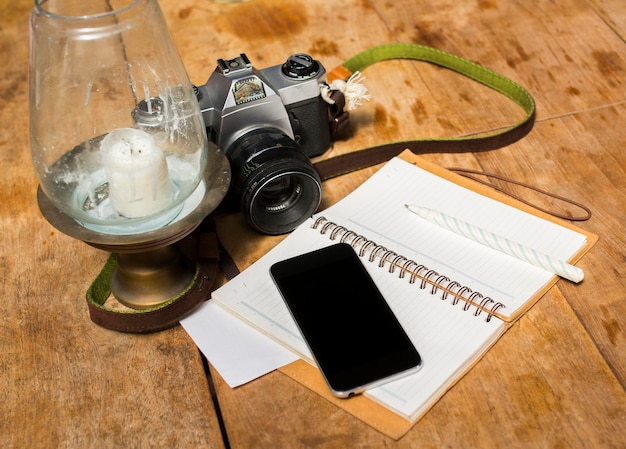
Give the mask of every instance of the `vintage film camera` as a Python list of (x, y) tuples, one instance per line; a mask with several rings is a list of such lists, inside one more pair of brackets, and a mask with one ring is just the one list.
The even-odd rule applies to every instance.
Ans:
[(321, 181), (309, 158), (322, 154), (330, 147), (329, 104), (320, 96), (320, 86), (325, 80), (325, 68), (308, 54), (292, 54), (285, 63), (260, 70), (254, 68), (245, 54), (230, 60), (219, 59), (216, 69), (204, 85), (195, 88), (209, 138), (224, 152), (230, 163), (233, 175), (232, 192), (238, 200), (241, 210), (255, 229), (266, 234), (283, 234), (291, 231), (317, 210), (321, 200)]

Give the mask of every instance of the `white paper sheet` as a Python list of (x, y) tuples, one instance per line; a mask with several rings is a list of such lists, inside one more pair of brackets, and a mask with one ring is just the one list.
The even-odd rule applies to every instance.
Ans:
[(298, 359), (298, 356), (238, 319), (211, 301), (200, 305), (193, 313), (181, 320), (181, 324), (202, 352), (231, 388), (237, 387)]

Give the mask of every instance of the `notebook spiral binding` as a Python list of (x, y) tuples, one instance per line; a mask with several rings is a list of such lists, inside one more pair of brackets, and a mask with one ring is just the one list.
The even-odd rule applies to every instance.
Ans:
[(394, 273), (398, 269), (398, 278), (403, 279), (409, 274), (408, 282), (412, 284), (420, 280), (419, 288), (423, 290), (429, 285), (431, 286), (430, 295), (436, 295), (438, 290), (441, 290), (441, 300), (447, 300), (449, 296), (453, 296), (452, 305), (456, 305), (460, 301), (464, 301), (463, 310), (466, 311), (475, 306), (474, 317), (479, 315), (484, 311), (488, 313), (485, 321), (489, 322), (499, 308), (505, 308), (505, 305), (465, 286), (425, 266), (403, 256), (378, 244), (371, 240), (329, 220), (320, 215), (311, 226), (314, 230), (319, 228), (322, 235), (329, 235), (330, 240), (348, 244), (358, 251), (358, 255), (363, 259), (369, 252), (368, 261), (373, 263), (379, 257), (378, 266), (382, 268), (388, 263), (390, 273)]

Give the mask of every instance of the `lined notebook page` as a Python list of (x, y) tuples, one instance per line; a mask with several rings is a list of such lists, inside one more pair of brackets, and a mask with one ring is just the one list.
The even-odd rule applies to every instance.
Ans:
[(515, 241), (562, 260), (569, 260), (587, 242), (584, 235), (537, 217), (464, 188), (400, 159), (394, 158), (354, 192), (321, 214), (383, 245), (481, 293), (505, 304), (506, 308), (499, 311), (510, 317), (555, 275), (552, 273), (450, 232), (426, 221), (407, 210), (403, 204), (413, 204), (437, 210)]
[[(403, 204), (413, 204), (438, 210), (567, 261), (585, 244), (585, 236), (466, 189), (395, 157), (357, 189), (341, 201), (309, 220), (253, 265), (212, 294), (216, 302), (310, 362), (312, 357), (269, 274), (269, 267), (275, 262), (335, 243), (329, 235), (311, 227), (317, 217), (321, 216), (404, 256), (505, 305), (505, 311), (512, 315), (553, 278), (553, 274), (430, 224), (406, 209)], [(497, 339), (506, 329), (505, 323), (496, 317), (486, 322), (486, 312), (474, 317), (475, 308), (464, 310), (463, 303), (454, 305), (450, 297), (446, 300), (430, 293), (431, 288), (421, 289), (419, 282), (412, 284), (388, 270), (368, 261), (366, 254), (364, 264), (423, 358), (423, 368), (416, 374), (368, 391), (366, 395), (411, 420), (416, 418), (450, 387)]]
[[(453, 305), (450, 300), (444, 301), (430, 294), (430, 289), (422, 290), (418, 284), (410, 284), (406, 279), (398, 280), (397, 275), (366, 261), (365, 266), (393, 310), (423, 359), (423, 368), (413, 375), (368, 391), (366, 395), (409, 420), (423, 408), (432, 405), (432, 400), (442, 395), (456, 378), (456, 373), (463, 371), (496, 340), (505, 329), (504, 323), (496, 318), (486, 322), (486, 313), (475, 317), (473, 310), (464, 311), (462, 304)], [(277, 290), (268, 275), (269, 268), (274, 262), (335, 243), (327, 237), (310, 228), (311, 220), (254, 264), (243, 273), (213, 293), (213, 298), (216, 302), (286, 347), (294, 351), (310, 363), (314, 363), (311, 354)]]

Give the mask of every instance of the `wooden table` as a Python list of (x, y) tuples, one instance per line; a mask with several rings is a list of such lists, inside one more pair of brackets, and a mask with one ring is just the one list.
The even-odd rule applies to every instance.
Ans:
[[(237, 389), (230, 389), (212, 368), (208, 382), (198, 350), (181, 327), (149, 335), (121, 334), (101, 328), (90, 321), (83, 294), (108, 255), (60, 233), (43, 219), (34, 200), (37, 182), (30, 159), (28, 131), (28, 22), (31, 0), (0, 0), (0, 201), (1, 207), (0, 446), (4, 448), (201, 447), (265, 448), (430, 447), (626, 447), (626, 296), (625, 255), (626, 203), (626, 4), (621, 0), (504, 1), (347, 0), (340, 3), (320, 0), (256, 0), (227, 6), (206, 0), (160, 0), (169, 25), (193, 83), (204, 84), (219, 57), (230, 58), (244, 51), (259, 69), (282, 62), (291, 52), (308, 52), (331, 68), (372, 45), (399, 41), (430, 45), (474, 60), (523, 84), (537, 100), (538, 120), (530, 135), (509, 147), (487, 153), (423, 156), (441, 165), (481, 169), (523, 181), (590, 205), (594, 216), (580, 226), (599, 235), (601, 239), (579, 264), (587, 274), (580, 285), (560, 280), (431, 411), (400, 441), (392, 441), (277, 371)], [(522, 112), (505, 98), (448, 71), (422, 63), (395, 61), (375, 65), (364, 73), (373, 99), (352, 114), (352, 136), (336, 143), (326, 157), (394, 140), (464, 135), (496, 129), (516, 121)], [(254, 234), (237, 214), (220, 219), (219, 228), (226, 245), (243, 269), (281, 239)], [(324, 183), (325, 206), (343, 196), (373, 172), (374, 167)]]

